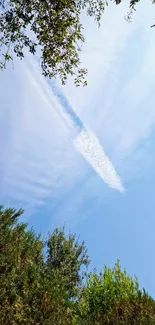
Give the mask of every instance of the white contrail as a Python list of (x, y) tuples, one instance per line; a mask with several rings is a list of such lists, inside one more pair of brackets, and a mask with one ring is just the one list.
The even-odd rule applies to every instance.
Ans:
[[(108, 157), (106, 155), (96, 136), (83, 125), (79, 134), (74, 141), (75, 146), (77, 149), (84, 157), (89, 163), (92, 167), (103, 180), (107, 185), (120, 191), (120, 192), (124, 192), (124, 188), (120, 179)], [(31, 73), (33, 74), (33, 77), (34, 84), (42, 95), (44, 95), (44, 98), (49, 105), (57, 107), (57, 112), (61, 114), (61, 118), (63, 118), (68, 127), (73, 128), (79, 130), (79, 124), (75, 125), (75, 117), (73, 120), (73, 115), (69, 114), (66, 108), (61, 105), (56, 105), (56, 95), (53, 94), (53, 90), (48, 84), (45, 78), (41, 74), (39, 66), (37, 61), (30, 59), (32, 60), (28, 60), (27, 64), (25, 67), (25, 71), (29, 70), (28, 74)], [(31, 67), (31, 69), (28, 68), (28, 62)], [(35, 67), (35, 71), (34, 75), (32, 72)], [(74, 115), (78, 117), (74, 111)]]
[(120, 191), (120, 192), (124, 192), (124, 188), (121, 181), (120, 177), (117, 174), (112, 164), (109, 159), (104, 152), (98, 140), (92, 132), (86, 130), (82, 130), (78, 136), (74, 141), (75, 146), (90, 164), (92, 167), (104, 181), (108, 185), (112, 188), (114, 188)]

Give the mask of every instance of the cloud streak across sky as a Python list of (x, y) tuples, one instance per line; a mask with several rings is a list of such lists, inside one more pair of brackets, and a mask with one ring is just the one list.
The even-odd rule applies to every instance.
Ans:
[[(77, 137), (74, 141), (75, 147), (91, 166), (95, 171), (108, 186), (121, 192), (124, 192), (124, 188), (121, 180), (114, 167), (105, 153), (103, 149), (95, 135), (92, 131), (88, 131), (82, 121), (75, 112), (72, 107), (67, 100), (63, 93), (59, 88), (54, 82), (50, 82), (47, 84), (47, 81), (42, 77), (49, 88), (51, 88), (51, 93), (52, 91), (60, 103), (60, 107), (59, 109), (65, 113), (67, 124), (69, 120), (69, 126), (77, 129), (79, 133)], [(38, 64), (35, 60), (33, 64), (34, 64), (37, 70), (41, 73), (39, 70), (39, 66), (37, 67)], [(51, 108), (52, 110), (52, 105)]]
[(83, 129), (78, 136), (74, 141), (76, 147), (85, 158), (90, 164), (92, 167), (103, 180), (106, 184), (112, 188), (119, 190), (120, 192), (124, 192), (124, 188), (121, 181), (108, 157), (107, 157), (98, 140), (92, 132)]
[[(49, 86), (49, 91), (51, 91), (51, 95), (54, 94), (60, 105), (59, 108), (59, 112), (62, 117), (65, 121), (71, 128), (75, 128), (79, 133), (78, 137), (74, 141), (75, 147), (82, 155), (107, 185), (122, 192), (124, 191), (123, 185), (120, 178), (115, 169), (112, 163), (107, 156), (104, 151), (99, 141), (95, 135), (92, 131), (88, 131), (83, 121), (75, 111), (73, 108), (75, 105), (71, 105), (67, 97), (65, 96), (61, 87), (58, 87), (57, 83), (44, 80), (46, 84), (45, 88)], [(40, 76), (41, 72), (37, 61), (32, 63), (36, 66), (35, 70), (38, 70)], [(29, 59), (33, 62), (34, 60)], [(103, 62), (103, 57), (102, 60)], [(64, 117), (65, 114), (65, 119)]]
[[(73, 191), (76, 191), (75, 200), (80, 201), (77, 211), (87, 197), (97, 198), (107, 194), (106, 187), (100, 180), (104, 179), (112, 188), (118, 188), (121, 192), (124, 188), (116, 171), (118, 171), (127, 187), (128, 181), (133, 177), (136, 164), (136, 175), (144, 157), (140, 157), (137, 164), (135, 157), (138, 143), (149, 134), (155, 121), (154, 100), (153, 86), (154, 74), (151, 63), (154, 57), (154, 45), (152, 33), (145, 28), (144, 33), (140, 32), (141, 38), (137, 38), (137, 26), (143, 26), (143, 20), (137, 17), (131, 24), (127, 24), (123, 18), (127, 9), (123, 9), (125, 2), (118, 8), (113, 5), (105, 19), (103, 25), (98, 31), (91, 21), (85, 27), (87, 42), (83, 48), (81, 60), (83, 66), (88, 67), (88, 87), (79, 89), (74, 86), (70, 80), (66, 86), (62, 88), (52, 84), (52, 88), (42, 76), (33, 58), (15, 62), (16, 67), (14, 71), (8, 70), (2, 74), (1, 101), (2, 108), (1, 113), (1, 148), (2, 152), (0, 166), (2, 177), (0, 196), (10, 197), (14, 196), (14, 203), (18, 199), (29, 202), (33, 206), (37, 206), (38, 202), (45, 203), (48, 197), (52, 206), (57, 196), (61, 201), (65, 197), (65, 203), (69, 210), (72, 204), (69, 200), (70, 194), (73, 201)], [(86, 194), (77, 190), (79, 184), (86, 188)], [(5, 130), (7, 130), (5, 150), (3, 141)], [(5, 88), (9, 88), (9, 96), (5, 96)], [(128, 55), (130, 47), (133, 49), (133, 55)], [(102, 159), (97, 162), (98, 152)], [(90, 141), (95, 142), (95, 151)], [(93, 169), (101, 175), (99, 179)], [(151, 20), (148, 16), (148, 27)], [(93, 167), (92, 171), (87, 162)], [(116, 13), (116, 9), (119, 13), (119, 18)], [(143, 164), (146, 164), (147, 154), (146, 158)], [(108, 166), (108, 176), (106, 171)]]

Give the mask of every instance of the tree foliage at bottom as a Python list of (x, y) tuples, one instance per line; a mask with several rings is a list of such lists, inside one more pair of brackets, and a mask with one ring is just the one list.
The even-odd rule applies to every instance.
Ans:
[(138, 279), (129, 277), (126, 271), (122, 271), (118, 261), (113, 269), (105, 267), (101, 274), (94, 273), (88, 274), (83, 283), (83, 275), (80, 268), (88, 265), (89, 260), (84, 242), (80, 243), (77, 240), (75, 235), (70, 234), (67, 236), (64, 229), (55, 229), (45, 242), (32, 230), (28, 230), (27, 225), (18, 221), (23, 210), (7, 209), (0, 207), (0, 324), (7, 325), (98, 325), (151, 325), (155, 324), (155, 301), (145, 291), (139, 288)]
[(151, 325), (155, 324), (155, 301), (148, 295), (144, 289), (140, 290), (137, 278), (136, 277), (132, 278), (127, 274), (126, 270), (122, 271), (118, 261), (113, 269), (107, 268), (105, 265), (103, 273), (98, 274), (94, 273), (88, 275), (86, 286), (84, 287), (78, 307), (78, 314), (77, 318), (79, 324), (92, 325)]
[[(18, 219), (22, 212), (11, 209), (4, 210), (1, 206), (0, 213), (0, 324), (7, 325), (17, 325), (15, 324), (29, 325), (33, 324), (38, 325), (46, 325), (57, 324), (68, 325), (72, 323), (74, 302), (77, 298), (78, 291), (80, 290), (81, 282), (80, 269), (82, 265), (87, 265), (88, 259), (84, 243), (79, 244), (74, 235), (65, 236), (64, 229), (56, 229), (49, 237), (46, 243), (41, 240), (40, 236), (36, 236), (33, 230), (27, 230), (26, 224), (18, 224)], [(46, 258), (44, 257), (43, 252), (46, 248)]]

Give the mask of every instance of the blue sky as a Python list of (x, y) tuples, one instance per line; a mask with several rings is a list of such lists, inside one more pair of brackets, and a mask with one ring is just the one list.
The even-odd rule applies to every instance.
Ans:
[(17, 207), (22, 207), (26, 210), (23, 218), (38, 231), (42, 231), (44, 235), (50, 230), (65, 223), (67, 228), (80, 235), (86, 242), (91, 260), (91, 267), (100, 270), (105, 263), (112, 267), (118, 257), (131, 275), (136, 273), (142, 286), (155, 296), (155, 284), (154, 275), (155, 261), (154, 257), (155, 239), (154, 233), (155, 225), (155, 202), (154, 198), (155, 186), (155, 169), (154, 165), (155, 157), (155, 104), (155, 70), (154, 66), (155, 50), (155, 31), (149, 27), (154, 21), (154, 7), (143, 1), (137, 7), (132, 24), (123, 20), (128, 8), (126, 2), (117, 7), (113, 5), (109, 6), (105, 14), (102, 26), (99, 30), (92, 21), (83, 15), (81, 19), (84, 23), (86, 40), (81, 57), (82, 64), (89, 69), (87, 88), (75, 88), (71, 79), (62, 87), (58, 80), (54, 88), (42, 77), (34, 57), (27, 56), (22, 62), (15, 59), (14, 68), (10, 65), (6, 71), (0, 74), (1, 85), (0, 90), (1, 102), (0, 119), (1, 123), (0, 134), (0, 191), (1, 203)]

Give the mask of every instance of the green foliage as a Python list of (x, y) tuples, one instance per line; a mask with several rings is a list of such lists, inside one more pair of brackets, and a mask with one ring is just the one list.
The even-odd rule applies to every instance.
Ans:
[[(94, 18), (98, 25), (100, 25), (100, 21), (106, 7), (111, 0), (30, 0), (0, 0), (0, 68), (4, 69), (8, 61), (12, 60), (14, 52), (21, 60), (24, 56), (25, 50), (26, 49), (33, 54), (40, 53), (41, 65), (42, 71), (44, 76), (51, 78), (59, 76), (62, 84), (66, 83), (67, 78), (69, 75), (74, 77), (75, 83), (77, 87), (81, 84), (86, 85), (87, 83), (86, 78), (87, 70), (81, 67), (80, 62), (79, 53), (82, 49), (82, 45), (85, 41), (83, 34), (83, 26), (81, 22), (81, 16), (82, 12), (87, 13), (87, 15)], [(129, 2), (131, 11), (128, 16), (129, 19), (132, 11), (135, 9), (135, 4), (141, 0), (130, 0)], [(119, 4), (122, 0), (115, 0), (114, 3)]]
[(18, 224), (17, 221), (22, 212), (11, 209), (3, 210), (1, 207), (0, 212), (0, 316), (1, 324), (7, 325), (18, 324), (28, 324), (28, 316), (29, 318), (29, 324), (32, 324), (31, 320), (33, 304), (37, 298), (37, 292), (39, 284), (39, 275), (43, 260), (42, 250), (43, 244), (40, 239), (36, 237), (33, 231), (26, 231), (26, 224)]
[(82, 265), (88, 266), (89, 260), (85, 246), (84, 242), (80, 243), (76, 240), (76, 236), (70, 233), (67, 239), (65, 235), (64, 228), (59, 230), (57, 227), (49, 238), (47, 245), (48, 248), (47, 253), (47, 260), (46, 265), (50, 271), (50, 275), (52, 279), (56, 278), (56, 281), (59, 277), (61, 280), (61, 291), (63, 287), (70, 297), (74, 298), (77, 296), (79, 287), (81, 286), (81, 277), (79, 273)]
[[(50, 234), (46, 243), (41, 240), (40, 236), (36, 236), (33, 230), (28, 230), (26, 224), (17, 222), (23, 211), (21, 210), (17, 211), (13, 209), (4, 209), (0, 206), (0, 324), (7, 325), (113, 325), (155, 325), (155, 302), (144, 290), (140, 290), (137, 279), (127, 275), (126, 271), (122, 271), (118, 262), (112, 270), (104, 266), (104, 272), (99, 274), (95, 273), (88, 274), (86, 284), (82, 283), (82, 276), (81, 267), (87, 266), (89, 261), (86, 249), (84, 243), (80, 244), (77, 240), (75, 235), (70, 234), (66, 236), (64, 229), (56, 229)], [(46, 251), (45, 256), (42, 251)]]
[(85, 324), (92, 325), (90, 324), (115, 325), (130, 325), (155, 324), (155, 302), (147, 295), (145, 291), (140, 291), (137, 279), (135, 278), (133, 279), (127, 275), (126, 271), (122, 272), (118, 261), (113, 269), (109, 269), (105, 265), (103, 274), (98, 275), (95, 273), (88, 276), (87, 283), (83, 291), (78, 307), (79, 315), (78, 320), (79, 324)]
[(48, 245), (47, 260), (43, 256), (43, 249), (47, 246), (36, 236), (32, 230), (28, 231), (26, 225), (18, 223), (18, 218), (23, 211), (17, 211), (13, 209), (8, 209), (4, 210), (1, 206), (0, 213), (0, 324), (7, 325), (29, 325), (34, 324), (41, 325), (49, 325), (54, 324), (67, 325), (72, 323), (74, 302), (77, 297), (77, 288), (81, 282), (80, 269), (83, 264), (87, 265), (88, 260), (84, 244), (80, 245), (75, 239), (75, 236), (71, 235), (67, 238), (63, 230), (56, 230), (49, 236)]
[(1, 11), (0, 24), (0, 48), (2, 56), (4, 60), (1, 59), (1, 68), (5, 68), (6, 64), (6, 61), (12, 58), (13, 52), (22, 59), (24, 56), (24, 48), (28, 48), (29, 52), (33, 54), (37, 51), (41, 51), (41, 65), (44, 76), (48, 76), (50, 78), (59, 76), (63, 84), (66, 82), (68, 75), (75, 76), (75, 83), (77, 86), (81, 84), (86, 85), (85, 76), (87, 72), (86, 69), (80, 67), (79, 52), (84, 41), (83, 31), (83, 27), (80, 21), (80, 16), (82, 11), (85, 10), (89, 16), (93, 16), (98, 23), (104, 10), (105, 1), (99, 0), (92, 1), (88, 0), (30, 0), (21, 1), (23, 0), (0, 0)]

